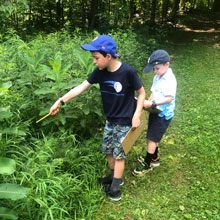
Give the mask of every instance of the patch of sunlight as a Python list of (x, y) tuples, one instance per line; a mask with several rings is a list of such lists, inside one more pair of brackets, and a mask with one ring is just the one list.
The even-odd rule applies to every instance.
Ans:
[(214, 50), (215, 49), (219, 49), (220, 48), (220, 44), (217, 43), (213, 45)]
[(171, 145), (175, 144), (175, 143), (174, 139), (170, 139), (170, 141), (169, 139), (167, 143)]

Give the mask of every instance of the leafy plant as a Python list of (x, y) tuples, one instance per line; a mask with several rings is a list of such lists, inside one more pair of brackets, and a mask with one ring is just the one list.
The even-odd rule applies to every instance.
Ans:
[[(5, 199), (18, 200), (26, 197), (26, 196), (29, 191), (29, 189), (21, 186), (17, 184), (9, 183), (1, 183), (0, 186), (0, 199)], [(10, 175), (15, 172), (15, 161), (11, 159), (7, 158), (0, 157), (0, 174), (5, 175)], [(4, 219), (11, 219), (13, 220), (18, 218), (17, 213), (12, 210), (5, 207), (0, 207), (0, 217)]]

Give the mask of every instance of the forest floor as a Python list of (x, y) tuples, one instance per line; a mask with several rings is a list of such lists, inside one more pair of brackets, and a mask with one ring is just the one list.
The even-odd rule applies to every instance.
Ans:
[[(220, 166), (219, 153), (220, 127), (219, 123), (220, 119), (220, 73), (219, 69), (220, 61), (220, 20), (195, 16), (172, 29), (163, 46), (168, 51), (171, 56), (171, 67), (177, 79), (178, 84), (175, 115), (168, 130), (161, 141), (159, 149), (159, 155), (161, 159), (161, 166), (153, 169), (153, 171), (140, 178), (132, 176), (131, 170), (138, 166), (137, 157), (146, 153), (146, 146), (145, 139), (146, 131), (140, 136), (131, 150), (126, 161), (126, 166), (124, 175), (125, 183), (121, 188), (122, 196), (122, 200), (118, 202), (111, 201), (108, 197), (104, 200), (96, 219), (111, 220), (115, 219), (132, 220), (165, 220), (188, 219), (199, 220), (203, 219), (216, 220), (220, 219), (219, 207), (220, 201)], [(154, 73), (143, 75), (142, 80), (144, 84), (146, 91), (149, 91)]]

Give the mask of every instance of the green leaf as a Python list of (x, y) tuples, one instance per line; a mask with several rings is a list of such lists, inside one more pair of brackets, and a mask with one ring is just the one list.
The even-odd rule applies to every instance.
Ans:
[(95, 69), (95, 65), (92, 63), (88, 66), (87, 71), (87, 75), (93, 73), (91, 72)]
[(0, 185), (0, 198), (5, 199), (9, 199), (16, 200), (21, 199), (25, 197), (26, 197), (26, 196), (30, 189), (28, 188), (26, 188), (17, 184), (5, 183), (1, 184)]
[(188, 219), (191, 219), (193, 217), (189, 214), (185, 214), (184, 217)]
[(45, 88), (41, 88), (34, 91), (35, 94), (38, 95), (43, 95), (47, 94), (54, 93), (52, 89), (47, 87), (43, 87)]
[(7, 81), (9, 82), (3, 83), (0, 85), (0, 88), (5, 89), (7, 89), (11, 87), (12, 86), (12, 82), (11, 81)]
[(82, 109), (83, 113), (86, 115), (88, 115), (90, 113), (90, 109), (88, 105), (85, 105)]
[(79, 61), (82, 67), (83, 66), (85, 69), (87, 67), (87, 63), (85, 57), (83, 56), (83, 52), (77, 51), (79, 50), (74, 50), (74, 52), (73, 52), (75, 56), (76, 56)]
[(62, 74), (63, 73), (67, 72), (72, 65), (73, 64), (68, 64), (64, 66), (61, 70)]
[(23, 59), (27, 64), (35, 66), (33, 65), (35, 65), (35, 61), (31, 56), (27, 55), (23, 57)]
[(23, 130), (18, 130), (18, 128), (7, 128), (3, 130), (2, 133), (3, 134), (13, 134), (21, 136), (26, 136), (26, 132), (22, 131)]
[(16, 164), (14, 160), (9, 158), (0, 157), (0, 174), (6, 175), (10, 175), (10, 174), (14, 173)]
[(0, 207), (0, 218), (14, 220), (18, 219), (17, 213), (10, 209), (4, 207)]
[(62, 89), (64, 90), (65, 89), (69, 89), (74, 87), (77, 86), (82, 83), (83, 80), (81, 79), (76, 79), (76, 80), (68, 82), (69, 83), (61, 83)]
[(5, 119), (7, 119), (13, 116), (14, 115), (10, 112), (2, 111), (0, 109), (0, 120)]
[(8, 92), (8, 89), (4, 88), (0, 88), (0, 92)]
[(47, 51), (42, 51), (44, 52), (39, 53), (35, 59), (35, 64), (36, 64), (35, 68), (37, 66), (44, 57), (46, 55)]
[(180, 204), (179, 209), (182, 211), (186, 210), (185, 209), (185, 207), (181, 205)]
[(61, 68), (61, 65), (53, 61), (49, 61), (49, 62), (53, 69), (55, 73), (59, 73)]

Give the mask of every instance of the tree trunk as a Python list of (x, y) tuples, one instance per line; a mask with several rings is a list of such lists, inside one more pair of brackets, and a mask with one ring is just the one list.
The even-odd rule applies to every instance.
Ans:
[(98, 14), (98, 5), (99, 1), (97, 0), (92, 0), (91, 2), (89, 20), (89, 28), (92, 28), (96, 25), (97, 21), (96, 15)]
[(32, 0), (30, 0), (29, 3), (29, 15), (28, 18), (30, 24), (32, 20)]
[(157, 0), (152, 0), (151, 13), (150, 20), (150, 24), (153, 25), (155, 24), (156, 8), (157, 4)]
[(56, 3), (56, 17), (58, 26), (60, 26), (61, 22), (61, 18), (62, 14), (61, 4), (60, 0), (58, 0)]
[(176, 19), (179, 8), (179, 6), (180, 0), (174, 0), (174, 2), (171, 14), (170, 15), (170, 20), (175, 23), (176, 23)]
[(130, 11), (129, 18), (130, 22), (132, 22), (134, 17), (134, 15), (136, 11), (136, 5), (134, 4), (134, 0), (130, 0), (129, 11)]
[(220, 10), (220, 0), (214, 0), (213, 9), (214, 12), (219, 12)]
[(167, 17), (169, 2), (169, 0), (163, 0), (162, 13), (162, 24), (165, 20), (166, 22)]
[(50, 0), (47, 0), (47, 5), (49, 13), (49, 19), (51, 25), (52, 22), (52, 16), (51, 7)]

